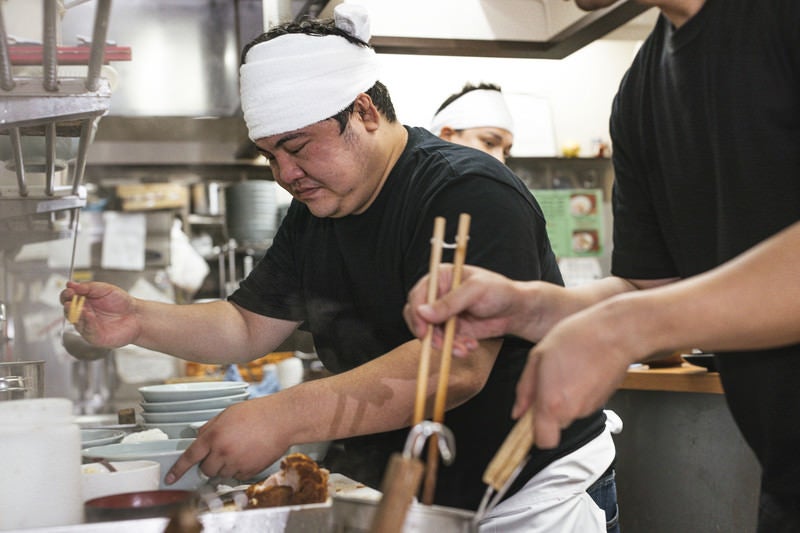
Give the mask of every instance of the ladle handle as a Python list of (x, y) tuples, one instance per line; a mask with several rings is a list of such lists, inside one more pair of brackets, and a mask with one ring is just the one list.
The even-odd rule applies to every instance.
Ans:
[(381, 487), (383, 495), (381, 499), (371, 525), (370, 533), (401, 533), (407, 513), (419, 488), (423, 472), (423, 463), (416, 458), (410, 457), (395, 453), (390, 459)]

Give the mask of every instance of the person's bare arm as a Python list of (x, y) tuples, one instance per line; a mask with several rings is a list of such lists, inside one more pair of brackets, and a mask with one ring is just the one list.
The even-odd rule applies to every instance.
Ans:
[(559, 321), (575, 312), (614, 295), (667, 282), (672, 280), (631, 281), (616, 277), (611, 277), (578, 287), (569, 289), (543, 281), (514, 281), (502, 275), (479, 267), (465, 265), (462, 283), (456, 290), (450, 291), (452, 280), (452, 265), (441, 265), (438, 278), (439, 298), (431, 305), (426, 304), (429, 276), (423, 277), (410, 292), (403, 313), (409, 327), (418, 338), (424, 338), (429, 325), (434, 326), (434, 346), (441, 347), (444, 322), (452, 316), (458, 316), (454, 353), (463, 356), (476, 346), (478, 340), (511, 334), (536, 342)]
[(226, 301), (180, 305), (150, 301), (134, 298), (116, 286), (98, 282), (82, 283), (68, 282), (67, 288), (61, 293), (61, 300), (68, 313), (74, 293), (87, 297), (76, 328), (91, 344), (111, 348), (134, 344), (197, 362), (218, 363), (233, 363), (249, 361), (270, 352), (295, 330), (299, 323), (266, 317), (253, 313)]
[[(409, 426), (412, 422), (416, 392), (416, 383), (421, 343), (415, 339), (400, 346), (388, 353), (350, 371), (330, 377), (307, 382), (278, 393), (232, 406), (204, 426), (193, 444), (176, 463), (171, 472), (177, 479), (192, 465), (202, 461), (201, 468), (208, 475), (248, 479), (276, 460), (291, 444), (320, 441), (393, 430)], [(486, 383), (500, 347), (500, 341), (487, 341), (468, 358), (454, 359), (449, 376), (447, 400), (448, 409), (463, 403), (478, 393)], [(433, 406), (438, 377), (439, 360), (436, 351), (431, 360), (432, 372), (427, 384), (428, 398), (426, 405), (430, 414)]]
[[(276, 319), (250, 312), (232, 303), (225, 301), (183, 305), (173, 305), (149, 301), (137, 300), (136, 311), (142, 329), (134, 342), (138, 345), (171, 354), (191, 361), (214, 363), (244, 363), (262, 356), (272, 351), (298, 327), (297, 322)], [(179, 327), (164, 327), (165, 320), (169, 323)]]
[(800, 279), (797, 274), (797, 264), (800, 257), (800, 223), (797, 223), (725, 264), (703, 274), (661, 287), (619, 295), (566, 318), (552, 329), (532, 351), (517, 388), (517, 399), (513, 414), (518, 417), (533, 404), (535, 411), (537, 445), (550, 448), (558, 443), (560, 428), (602, 406), (621, 383), (630, 364), (648, 358), (651, 354), (698, 347), (707, 351), (746, 350), (777, 347), (800, 342)]

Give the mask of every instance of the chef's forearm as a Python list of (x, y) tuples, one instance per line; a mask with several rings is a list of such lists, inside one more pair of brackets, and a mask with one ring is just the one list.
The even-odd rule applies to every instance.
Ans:
[[(183, 359), (204, 363), (243, 363), (265, 355), (274, 349), (296, 327), (290, 322), (269, 319), (245, 312), (226, 301), (184, 305), (167, 304), (153, 301), (136, 300), (135, 310), (141, 330), (134, 343), (138, 346), (170, 354)], [(258, 327), (254, 322), (261, 320), (276, 328), (273, 341), (263, 330), (268, 330), (267, 326)]]
[[(281, 402), (293, 415), (288, 416), (294, 443), (313, 442), (393, 430), (409, 426), (412, 422), (415, 401), (420, 341), (411, 341), (389, 353), (351, 371), (327, 378), (307, 382), (278, 394), (284, 395)], [(447, 399), (448, 408), (459, 405), (479, 392), (486, 380), (499, 347), (499, 342), (488, 342), (468, 358), (453, 359), (450, 375)], [(430, 414), (433, 408), (438, 378), (439, 358), (435, 352), (431, 358), (431, 376), (428, 381), (426, 405)]]

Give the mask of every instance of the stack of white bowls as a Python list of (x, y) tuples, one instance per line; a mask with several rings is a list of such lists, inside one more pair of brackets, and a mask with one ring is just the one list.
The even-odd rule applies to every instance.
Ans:
[(143, 398), (141, 405), (145, 429), (161, 429), (170, 439), (191, 438), (195, 436), (197, 428), (230, 406), (247, 399), (249, 395), (247, 382), (221, 381), (213, 382), (196, 382), (143, 386), (138, 389)]

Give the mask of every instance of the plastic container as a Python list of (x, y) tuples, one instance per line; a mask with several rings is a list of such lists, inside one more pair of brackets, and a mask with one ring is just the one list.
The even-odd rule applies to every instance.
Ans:
[(81, 439), (79, 427), (74, 421), (72, 401), (61, 398), (40, 398), (0, 402), (0, 442), (3, 448), (0, 457), (0, 530), (79, 524), (83, 522), (83, 508), (81, 470)]

